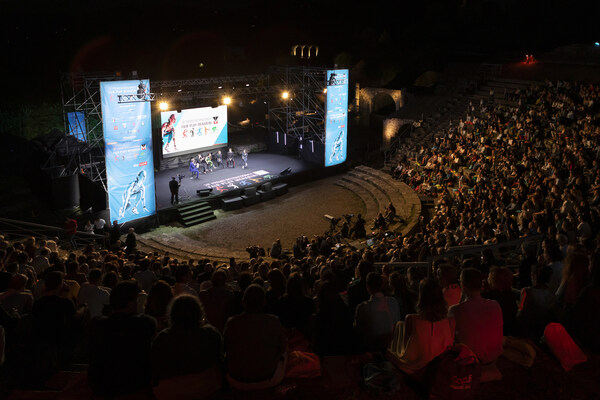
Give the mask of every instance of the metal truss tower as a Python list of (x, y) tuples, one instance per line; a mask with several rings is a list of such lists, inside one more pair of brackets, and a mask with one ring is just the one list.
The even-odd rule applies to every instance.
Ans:
[(276, 67), (271, 69), (270, 78), (271, 91), (280, 90), (279, 96), (271, 96), (269, 107), (269, 131), (279, 131), (294, 136), (300, 140), (305, 139), (319, 140), (321, 143), (325, 143), (325, 109), (327, 81), (327, 69), (314, 67)]
[[(64, 157), (60, 157), (55, 150), (44, 167), (51, 167), (61, 163), (65, 167), (60, 170), (60, 176), (67, 176), (77, 173), (81, 173), (107, 190), (105, 168), (100, 91), (100, 82), (124, 79), (116, 73), (70, 73), (61, 75), (61, 90), (65, 131), (68, 135), (70, 131), (68, 116), (70, 112), (76, 112), (83, 113), (83, 121), (77, 119), (77, 123), (81, 124), (80, 131), (85, 133), (81, 141), (75, 142), (66, 136), (64, 140), (67, 145)], [(71, 148), (68, 148), (68, 143), (71, 143)]]

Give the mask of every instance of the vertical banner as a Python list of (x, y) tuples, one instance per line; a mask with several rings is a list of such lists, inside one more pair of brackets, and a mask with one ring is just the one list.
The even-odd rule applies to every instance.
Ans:
[[(100, 82), (101, 93), (102, 115), (105, 148), (106, 172), (108, 187), (110, 215), (111, 220), (116, 220), (120, 223), (152, 215), (156, 213), (152, 145), (151, 118), (150, 102), (145, 100), (149, 90), (149, 80), (144, 80), (124, 81)], [(136, 94), (139, 101), (123, 103), (119, 103), (119, 95), (131, 95)]]
[(326, 122), (325, 165), (327, 167), (342, 163), (346, 160), (347, 152), (347, 134), (348, 90), (348, 82), (349, 72), (346, 68), (341, 70), (327, 70)]

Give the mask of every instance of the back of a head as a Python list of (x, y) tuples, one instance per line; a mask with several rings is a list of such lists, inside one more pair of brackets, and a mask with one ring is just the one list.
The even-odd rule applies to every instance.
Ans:
[(544, 265), (543, 266), (539, 266), (535, 269), (533, 274), (535, 278), (535, 282), (539, 285), (548, 284), (550, 280), (553, 273), (552, 267)]
[(547, 245), (546, 252), (547, 254), (550, 258), (552, 262), (555, 262), (562, 261), (563, 257), (562, 251), (561, 251), (559, 245), (553, 242)]
[(256, 284), (252, 284), (245, 290), (242, 301), (245, 312), (260, 312), (264, 306), (265, 300), (265, 293), (264, 289), (260, 286)]
[(28, 280), (27, 276), (26, 276), (22, 274), (15, 274), (10, 278), (8, 286), (9, 289), (18, 290), (23, 290), (27, 284)]
[(464, 288), (471, 291), (480, 291), (482, 286), (483, 278), (482, 273), (478, 270), (474, 268), (467, 268), (462, 270), (461, 275), (461, 282)]
[(187, 265), (183, 264), (178, 267), (178, 268), (176, 272), (175, 277), (177, 283), (187, 283), (191, 275), (191, 271), (189, 267)]
[(218, 269), (212, 274), (211, 278), (211, 282), (214, 288), (215, 287), (224, 287), (227, 281), (227, 273), (222, 269)]
[(381, 274), (374, 272), (370, 272), (367, 276), (367, 281), (366, 282), (368, 291), (372, 294), (376, 293), (381, 292), (382, 284), (382, 278)]
[(118, 311), (126, 309), (130, 303), (137, 300), (137, 297), (141, 290), (137, 282), (131, 281), (125, 281), (118, 284), (111, 290), (109, 302), (114, 311)]
[(63, 281), (63, 275), (61, 272), (55, 271), (51, 271), (53, 272), (48, 272), (45, 276), (44, 283), (46, 291), (53, 291), (58, 289), (62, 287)]
[(285, 276), (281, 270), (277, 269), (273, 269), (267, 274), (270, 290), (272, 291), (281, 294), (285, 293), (286, 287), (286, 280)]
[(365, 260), (361, 260), (358, 264), (358, 271), (360, 279), (366, 279), (367, 275), (371, 272), (373, 272), (373, 265), (369, 262)]
[(66, 270), (67, 274), (74, 274), (78, 273), (79, 269), (79, 265), (78, 262), (74, 261), (73, 261), (66, 263)]
[(99, 269), (92, 269), (89, 273), (88, 278), (90, 283), (95, 283), (93, 284), (100, 282), (100, 281), (102, 277), (102, 271)]
[(286, 291), (288, 296), (296, 298), (303, 296), (304, 292), (302, 276), (298, 273), (291, 273), (287, 281), (287, 286)]
[(243, 271), (238, 274), (237, 281), (239, 287), (241, 292), (244, 293), (244, 292), (248, 286), (252, 283), (252, 275), (247, 271)]
[(201, 303), (196, 296), (186, 295), (182, 295), (173, 299), (170, 304), (168, 311), (170, 324), (172, 328), (192, 329), (196, 327), (201, 326), (204, 319), (204, 311)]
[(512, 272), (509, 268), (505, 267), (492, 267), (490, 271), (488, 280), (490, 285), (492, 289), (499, 291), (507, 291), (511, 290), (513, 281), (513, 276)]
[(173, 292), (171, 287), (164, 280), (159, 280), (153, 285), (149, 291), (148, 296), (146, 302), (145, 312), (150, 315), (156, 317), (160, 316), (165, 315), (168, 306), (173, 297)]
[(429, 321), (433, 322), (441, 320), (447, 316), (448, 306), (443, 294), (442, 288), (435, 279), (428, 278), (421, 281), (419, 287), (419, 294), (417, 306), (417, 311), (420, 316)]
[(441, 286), (444, 287), (457, 283), (457, 277), (458, 279), (456, 268), (450, 264), (446, 263), (438, 266), (437, 273), (438, 280)]

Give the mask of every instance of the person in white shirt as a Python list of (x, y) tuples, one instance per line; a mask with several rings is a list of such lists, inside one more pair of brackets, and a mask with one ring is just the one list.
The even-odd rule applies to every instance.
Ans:
[(49, 255), (49, 249), (47, 248), (42, 248), (39, 255), (36, 256), (33, 260), (32, 265), (34, 270), (38, 275), (50, 266), (48, 257)]
[(102, 278), (102, 271), (99, 269), (94, 269), (90, 271), (88, 278), (88, 282), (81, 286), (77, 299), (77, 307), (87, 303), (89, 313), (91, 318), (102, 316), (102, 313), (104, 306), (109, 304), (110, 289), (100, 285)]

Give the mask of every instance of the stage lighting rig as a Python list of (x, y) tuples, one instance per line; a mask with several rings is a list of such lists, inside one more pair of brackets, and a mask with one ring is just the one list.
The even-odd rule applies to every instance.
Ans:
[(167, 111), (169, 106), (168, 107), (168, 103), (164, 102), (161, 102), (159, 105), (159, 109), (162, 111)]
[(229, 97), (224, 97), (223, 100), (223, 104), (228, 105), (232, 104), (231, 103), (231, 98)]

